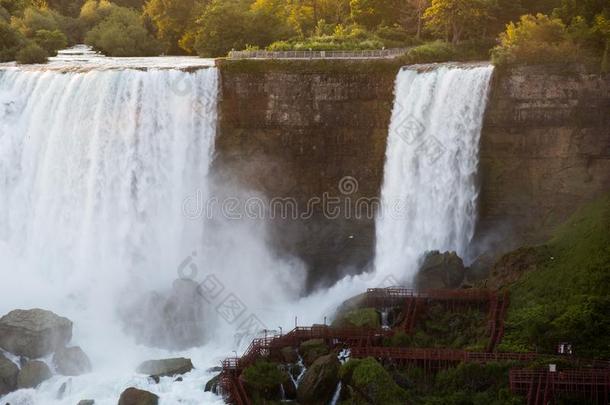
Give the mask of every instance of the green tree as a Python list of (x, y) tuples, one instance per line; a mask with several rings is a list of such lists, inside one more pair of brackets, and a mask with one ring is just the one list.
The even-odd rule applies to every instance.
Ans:
[(67, 46), (68, 42), (66, 35), (62, 32), (58, 30), (51, 31), (45, 30), (38, 30), (34, 35), (33, 40), (51, 56), (56, 56), (58, 50), (63, 49)]
[(148, 32), (142, 23), (141, 15), (134, 10), (117, 6), (111, 11), (110, 15), (92, 29), (86, 36), (85, 43), (109, 56), (151, 56), (158, 55), (161, 47), (158, 41), (150, 36)]
[(355, 22), (364, 26), (369, 29), (373, 29), (383, 24), (388, 25), (392, 25), (400, 22), (400, 15), (402, 10), (404, 10), (407, 4), (405, 1), (397, 0), (351, 0), (350, 3), (352, 17)]
[(156, 29), (158, 39), (164, 44), (165, 52), (171, 54), (179, 54), (184, 52), (179, 45), (179, 41), (183, 38), (185, 34), (193, 24), (199, 10), (205, 2), (197, 0), (149, 0), (144, 7), (144, 12), (147, 17), (150, 18)]
[(610, 71), (610, 19), (605, 16), (601, 14), (596, 17), (595, 22), (593, 29), (593, 32), (596, 33), (602, 37), (605, 43), (602, 59), (602, 70), (605, 74)]
[(46, 63), (48, 59), (48, 55), (46, 51), (41, 47), (33, 41), (29, 41), (26, 45), (19, 50), (16, 55), (16, 61), (20, 64), (31, 64)]
[(249, 44), (253, 45), (249, 36), (250, 32), (250, 16), (248, 10), (243, 7), (243, 2), (239, 0), (212, 0), (198, 20), (198, 24), (199, 29), (194, 42), (194, 48), (200, 56), (209, 57), (225, 56), (227, 52), (233, 49), (243, 49)]
[(21, 33), (12, 27), (7, 23), (3, 21), (0, 21), (0, 62), (5, 62), (14, 60), (16, 54), (19, 49), (24, 43), (25, 39)]
[(517, 24), (512, 23), (508, 24), (506, 31), (500, 35), (500, 45), (495, 48), (492, 53), (494, 61), (499, 64), (522, 63), (532, 63), (567, 62), (576, 60), (579, 54), (578, 49), (570, 37), (566, 25), (559, 19), (540, 14), (535, 16), (531, 15), (522, 16)]
[(490, 21), (490, 4), (484, 0), (432, 0), (431, 6), (425, 11), (426, 27), (441, 36), (444, 36), (446, 41), (454, 44), (458, 44), (466, 34), (477, 30)]

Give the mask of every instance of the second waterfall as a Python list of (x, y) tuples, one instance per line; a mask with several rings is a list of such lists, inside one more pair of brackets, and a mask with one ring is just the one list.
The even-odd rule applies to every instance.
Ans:
[(429, 66), (416, 66), (403, 69), (396, 78), (395, 102), (389, 134), (381, 198), (383, 209), (377, 218), (375, 267), (377, 275), (411, 279), (417, 270), (418, 261), (425, 252), (432, 250), (452, 250), (463, 256), (473, 236), (477, 217), (477, 179), (480, 137), (493, 68), (487, 65), (441, 65), (437, 67)]

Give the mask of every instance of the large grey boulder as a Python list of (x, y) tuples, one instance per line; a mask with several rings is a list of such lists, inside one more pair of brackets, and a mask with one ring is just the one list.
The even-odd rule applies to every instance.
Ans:
[(19, 371), (19, 369), (16, 364), (15, 364), (0, 353), (0, 396), (4, 395), (17, 389), (17, 382)]
[(38, 358), (43, 357), (66, 345), (70, 340), (72, 336), (72, 330), (73, 324), (69, 319), (57, 315), (53, 312), (41, 309), (32, 309), (30, 310), (15, 310), (0, 318), (0, 347), (11, 353), (31, 358)]
[(332, 398), (339, 380), (340, 363), (335, 354), (330, 354), (319, 358), (307, 369), (297, 389), (297, 398), (299, 403), (314, 405), (328, 404)]
[(118, 405), (158, 405), (159, 396), (158, 396), (147, 391), (141, 390), (131, 387), (125, 390), (121, 395), (119, 400)]
[(169, 359), (155, 360), (144, 361), (137, 369), (137, 373), (146, 374), (153, 377), (160, 377), (180, 375), (190, 372), (193, 368), (191, 360), (186, 358), (173, 358)]
[(95, 404), (95, 400), (80, 400), (77, 405), (93, 405)]
[(76, 346), (77, 347), (63, 348), (59, 349), (54, 353), (52, 361), (56, 368), (58, 373), (65, 376), (77, 376), (91, 372), (92, 368), (91, 363), (88, 357), (80, 347)]
[(449, 252), (441, 253), (437, 251), (428, 252), (418, 273), (415, 278), (415, 286), (418, 291), (441, 289), (454, 289), (459, 288), (465, 277), (466, 270), (462, 260), (455, 252)]
[(28, 361), (21, 369), (19, 373), (17, 383), (18, 389), (35, 388), (43, 382), (52, 377), (52, 373), (47, 364), (41, 361)]

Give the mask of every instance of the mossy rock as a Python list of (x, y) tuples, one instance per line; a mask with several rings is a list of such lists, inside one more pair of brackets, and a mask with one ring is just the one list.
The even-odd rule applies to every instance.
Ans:
[(304, 342), (300, 345), (299, 351), (303, 359), (304, 364), (308, 367), (316, 361), (320, 357), (325, 355), (329, 353), (329, 348), (323, 339), (311, 339)]
[(390, 374), (382, 365), (372, 358), (364, 359), (351, 359), (341, 367), (340, 374), (341, 380), (345, 386), (353, 388), (346, 391), (351, 397), (346, 399), (346, 403), (355, 404), (373, 404), (402, 405), (409, 402), (410, 398), (409, 394), (403, 389), (398, 386)]
[(297, 398), (300, 403), (311, 405), (327, 405), (332, 398), (339, 380), (339, 372), (341, 365), (334, 353), (318, 358), (307, 370), (297, 390)]
[(248, 392), (251, 399), (256, 403), (267, 401), (281, 400), (281, 386), (290, 379), (288, 375), (285, 371), (281, 370), (278, 364), (260, 360), (254, 364), (245, 369), (242, 375)]
[(360, 327), (376, 329), (380, 328), (381, 322), (379, 313), (373, 308), (364, 308), (362, 309), (358, 309), (352, 310), (340, 315), (333, 321), (332, 326), (335, 327)]

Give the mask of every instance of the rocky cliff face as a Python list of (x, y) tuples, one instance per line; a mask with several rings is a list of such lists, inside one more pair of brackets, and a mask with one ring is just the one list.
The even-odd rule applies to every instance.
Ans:
[[(394, 79), (400, 66), (390, 62), (228, 62), (221, 64), (221, 95), (216, 167), (224, 182), (236, 182), (250, 189), (253, 195), (265, 195), (272, 218), (272, 241), (280, 253), (297, 254), (311, 269), (309, 287), (334, 280), (339, 273), (361, 271), (370, 263), (374, 250), (374, 219), (365, 207), (372, 207), (382, 185), (387, 133), (393, 100)], [(481, 207), (479, 241), (501, 241), (500, 249), (510, 240), (512, 244), (544, 238), (550, 229), (582, 203), (610, 188), (610, 76), (601, 77), (581, 71), (566, 72), (537, 67), (530, 67), (496, 72), (482, 140), (481, 163)], [(287, 209), (280, 213), (279, 205)]]
[(481, 170), (482, 182), (480, 204), (480, 238), (492, 237), (510, 241), (512, 245), (545, 241), (553, 228), (567, 219), (577, 207), (610, 189), (610, 76), (591, 74), (580, 68), (523, 67), (497, 72), (487, 112), (481, 147)]

